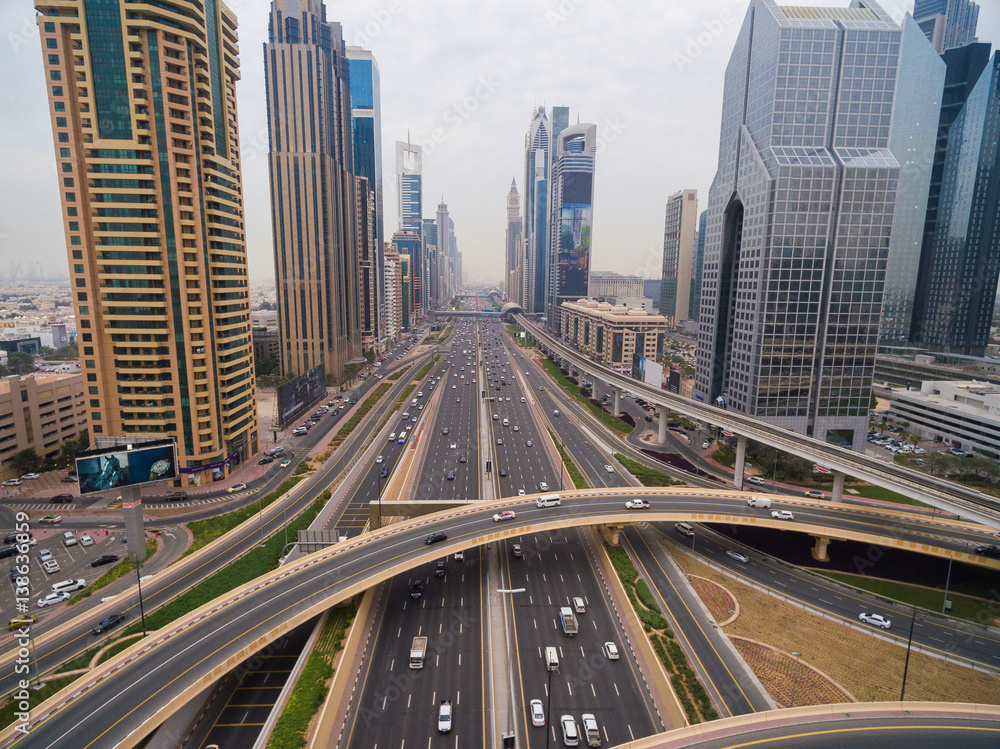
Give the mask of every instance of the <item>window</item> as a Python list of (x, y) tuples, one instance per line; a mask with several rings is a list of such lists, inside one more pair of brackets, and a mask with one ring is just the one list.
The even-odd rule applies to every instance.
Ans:
[[(57, 39), (53, 37), (54, 38), (46, 38), (46, 49), (58, 49), (58, 43)], [(45, 24), (48, 25), (53, 25), (51, 24)]]
[(67, 177), (65, 178), (64, 179), (64, 186), (67, 187), (74, 187), (74, 179), (71, 177)]
[(28, 394), (27, 390), (22, 390), (20, 391), (21, 401), (23, 402), (27, 402), (29, 397)]
[(81, 238), (78, 236), (71, 236), (70, 239), (70, 244), (73, 245), (80, 245), (81, 243)]
[(56, 101), (58, 102), (54, 102), (54, 111), (59, 112), (65, 112), (65, 103), (60, 101)]
[(67, 210), (67, 215), (72, 217), (76, 217), (78, 215), (77, 212), (77, 208), (73, 207), (68, 207)]
[(69, 224), (69, 230), (72, 231), (79, 231), (79, 222), (75, 221), (70, 221)]
[(48, 61), (50, 65), (59, 65), (59, 56), (53, 54), (48, 56)]
[(78, 250), (73, 250), (72, 253), (72, 258), (75, 260), (82, 260), (82, 251)]
[(55, 26), (54, 22), (44, 22), (44, 31), (47, 33), (55, 33)]
[(61, 132), (57, 134), (58, 142), (65, 143), (69, 141), (68, 133)]
[(95, 361), (93, 360), (85, 360), (85, 367), (88, 369), (94, 369), (95, 367)]
[(70, 153), (70, 149), (65, 147), (60, 147), (60, 157), (65, 158), (69, 158), (71, 154)]
[(75, 202), (75, 193), (69, 192), (68, 191), (65, 195), (66, 202)]
[(61, 81), (61, 72), (58, 70), (50, 70), (50, 80), (55, 81)]
[(67, 127), (67, 117), (56, 117), (56, 127), (64, 128)]
[[(81, 315), (85, 315), (89, 314), (89, 306), (80, 306), (79, 310)], [(89, 320), (81, 320), (81, 328), (90, 328), (91, 326)]]
[(59, 97), (63, 96), (63, 88), (60, 86), (52, 86), (52, 95), (55, 97)]

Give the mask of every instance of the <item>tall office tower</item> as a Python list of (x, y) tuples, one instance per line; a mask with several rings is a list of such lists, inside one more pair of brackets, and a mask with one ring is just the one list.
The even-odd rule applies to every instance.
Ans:
[(422, 218), (422, 225), (423, 266), (421, 270), (423, 278), (423, 287), (426, 291), (427, 305), (428, 309), (440, 309), (440, 289), (436, 274), (439, 267), (437, 229), (436, 218)]
[(895, 212), (889, 246), (880, 326), (879, 345), (884, 348), (909, 345), (932, 167), (934, 156), (946, 66), (911, 16), (907, 14), (903, 23), (894, 105), (888, 145), (900, 166)]
[(399, 230), (413, 232), (421, 241), (421, 246), (417, 247), (416, 254), (411, 256), (413, 267), (419, 271), (413, 278), (413, 298), (419, 317), (425, 308), (424, 293), (424, 273), (425, 263), (422, 246), (422, 151), (419, 145), (414, 146), (408, 142), (396, 141), (396, 162)]
[(381, 325), (384, 317), (382, 281), (384, 274), (382, 255), (385, 240), (384, 227), (380, 84), (379, 68), (371, 52), (359, 47), (347, 46), (346, 51), (349, 66), (352, 114), (352, 134), (354, 173), (367, 178), (369, 187), (374, 193), (374, 229), (375, 237), (374, 252), (376, 292), (378, 302), (377, 335), (379, 339), (385, 335)]
[(850, 7), (780, 7), (772, 0), (752, 0), (728, 65), (725, 80), (718, 169), (710, 191), (694, 396), (821, 439), (862, 449), (865, 444), (885, 269), (899, 167), (888, 147), (901, 30), (875, 2), (855, 0)]
[(404, 306), (403, 325), (407, 328), (412, 328), (423, 313), (422, 308), (418, 305), (417, 290), (418, 283), (421, 280), (415, 258), (421, 255), (422, 244), (419, 236), (410, 230), (404, 230), (393, 233), (392, 243), (401, 260), (401, 266), (403, 270), (404, 298)]
[(358, 175), (355, 179), (356, 189), (356, 225), (355, 230), (357, 250), (359, 320), (362, 352), (381, 353), (379, 332), (381, 328), (379, 297), (380, 284), (377, 279), (380, 266), (376, 252), (375, 215), (376, 211), (375, 194), (370, 188), (367, 178)]
[(523, 298), (521, 303), (525, 312), (541, 314), (544, 310), (547, 273), (548, 205), (548, 191), (551, 125), (543, 107), (539, 107), (533, 115), (525, 140), (525, 188), (524, 217), (522, 227), (525, 257), (522, 279)]
[(559, 136), (569, 125), (569, 107), (557, 107), (552, 107), (551, 143), (554, 145)]
[(80, 0), (36, 0), (37, 20), (45, 56), (45, 76), (52, 122), (82, 368), (88, 393), (90, 434), (96, 437), (176, 438), (180, 470), (187, 484), (213, 481), (213, 467), (228, 466), (257, 452), (258, 436), (235, 89), (239, 77), (236, 16), (222, 3), (176, 0), (168, 10), (154, 4), (143, 5), (141, 14), (131, 5)]
[(566, 127), (556, 139), (552, 148), (551, 161), (549, 237), (549, 290), (547, 296), (549, 306), (547, 312), (550, 329), (559, 330), (559, 305), (565, 301), (574, 301), (588, 296), (593, 208), (593, 190), (597, 137), (597, 125), (584, 123)]
[(322, 363), (328, 374), (339, 374), (350, 360), (361, 355), (358, 316), (357, 260), (349, 74), (340, 24), (328, 22), (322, 0), (272, 0), (267, 41), (264, 46), (265, 80), (270, 148), (269, 157), (273, 236), (282, 369), (285, 374), (301, 374)]
[(385, 262), (384, 279), (385, 298), (386, 332), (388, 343), (393, 344), (399, 341), (403, 325), (403, 301), (402, 270), (400, 256), (394, 245), (387, 243), (382, 250)]
[(519, 265), (518, 256), (520, 251), (522, 228), (522, 221), (520, 213), (520, 198), (516, 185), (516, 178), (512, 178), (511, 187), (507, 197), (507, 222), (505, 242), (506, 249), (505, 256), (505, 270), (503, 278), (507, 286), (507, 297), (510, 301), (516, 298), (516, 283), (514, 279)]
[(683, 190), (670, 196), (666, 204), (665, 217), (660, 313), (669, 319), (672, 324), (679, 324), (688, 318), (693, 265), (695, 252), (697, 211), (697, 190)]
[(440, 302), (447, 305), (455, 293), (452, 274), (453, 266), (452, 232), (448, 212), (448, 206), (443, 201), (437, 205), (437, 226), (438, 248), (441, 269), (440, 284)]
[(688, 318), (692, 320), (699, 320), (701, 288), (703, 270), (705, 243), (707, 211), (702, 211), (699, 216), (695, 245), (695, 252), (693, 261), (688, 312)]
[(952, 48), (964, 46), (976, 40), (976, 30), (978, 21), (979, 5), (971, 0), (915, 0), (913, 16), (922, 31), (938, 53)]
[(1000, 266), (1000, 88), (1000, 55), (998, 51), (986, 67), (950, 128), (933, 233), (925, 238), (913, 330), (913, 341), (932, 350), (982, 356), (988, 343)]

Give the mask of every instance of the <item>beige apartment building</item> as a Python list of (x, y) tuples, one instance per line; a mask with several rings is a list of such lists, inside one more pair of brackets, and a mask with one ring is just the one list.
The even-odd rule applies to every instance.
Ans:
[(18, 472), (9, 462), (12, 457), (21, 451), (32, 449), (42, 458), (57, 456), (63, 443), (78, 439), (87, 429), (86, 405), (82, 373), (68, 374), (34, 374), (0, 381), (0, 480), (18, 477)]
[(578, 346), (582, 352), (609, 366), (622, 370), (631, 370), (633, 354), (637, 352), (642, 356), (652, 361), (658, 361), (662, 348), (663, 337), (669, 324), (665, 316), (649, 313), (642, 309), (633, 309), (592, 300), (581, 299), (576, 302), (564, 302), (561, 306), (560, 324), (562, 337)]
[(240, 75), (235, 15), (221, 3), (175, 0), (168, 5), (152, 3), (99, 4), (80, 0), (36, 0), (72, 285), (89, 426), (92, 438), (136, 435), (176, 439), (183, 483), (203, 483), (257, 451), (258, 435), (235, 88)]

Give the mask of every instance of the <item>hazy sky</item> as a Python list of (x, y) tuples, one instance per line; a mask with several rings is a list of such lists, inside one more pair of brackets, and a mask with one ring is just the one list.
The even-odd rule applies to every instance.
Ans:
[[(394, 142), (407, 137), (424, 144), (424, 216), (433, 217), (442, 194), (449, 207), (470, 281), (498, 281), (502, 274), (507, 192), (514, 175), (522, 192), (524, 134), (537, 104), (570, 106), (572, 120), (597, 123), (602, 142), (597, 160), (592, 268), (658, 276), (661, 262), (665, 198), (683, 188), (696, 188), (702, 209), (716, 168), (724, 69), (749, 2), (745, 0), (332, 0), (327, 3), (328, 19), (342, 23), (346, 42), (372, 49), (381, 71), (385, 227), (387, 239), (396, 228)], [(0, 0), (0, 280), (7, 279), (11, 263), (40, 263), (44, 274), (57, 277), (68, 272), (40, 50), (32, 5), (28, 0)], [(270, 0), (234, 0), (228, 3), (239, 18), (242, 79), (237, 88), (251, 282), (273, 278), (262, 52)], [(979, 39), (1000, 41), (1000, 1), (980, 2)], [(881, 5), (898, 20), (912, 7), (912, 0), (884, 0)], [(794, 5), (848, 5), (847, 0), (787, 0)]]

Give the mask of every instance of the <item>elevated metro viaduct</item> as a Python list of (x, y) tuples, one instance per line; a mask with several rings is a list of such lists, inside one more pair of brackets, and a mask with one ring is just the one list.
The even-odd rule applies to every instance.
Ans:
[[(0, 733), (0, 746), (76, 749), (108, 746), (135, 747), (158, 725), (226, 673), (298, 625), (378, 583), (447, 554), (515, 536), (589, 525), (615, 526), (644, 521), (744, 522), (749, 512), (744, 494), (716, 490), (626, 489), (562, 492), (562, 507), (537, 508), (534, 497), (515, 497), (477, 503), (398, 523), (301, 558), (220, 597), (146, 637), (33, 709), (30, 733), (20, 734), (15, 723)], [(802, 521), (789, 522), (786, 527), (831, 532), (822, 519), (841, 517), (846, 524), (864, 512), (878, 520), (878, 514), (868, 509), (795, 500)], [(656, 498), (656, 507), (639, 513), (625, 509), (623, 501), (631, 497)], [(970, 529), (967, 523), (921, 518), (931, 526)], [(492, 515), (503, 508), (517, 512), (514, 522), (495, 523)], [(424, 537), (433, 532), (447, 533), (447, 541), (427, 546)], [(864, 536), (878, 543), (898, 545), (896, 537)], [(1000, 570), (1000, 560), (968, 559)]]

